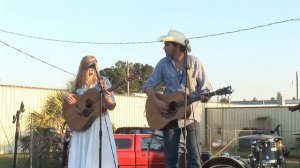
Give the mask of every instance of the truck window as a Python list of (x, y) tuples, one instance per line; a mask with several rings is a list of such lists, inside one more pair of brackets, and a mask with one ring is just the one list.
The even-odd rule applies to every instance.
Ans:
[[(149, 148), (150, 151), (161, 151), (163, 150), (162, 145), (156, 138), (142, 138), (141, 141), (142, 147), (141, 145), (141, 150), (145, 151)], [(150, 149), (149, 147), (150, 144)]]
[(121, 127), (119, 128), (114, 132), (117, 134), (147, 134), (152, 133), (155, 131), (148, 127)]
[(115, 139), (116, 144), (116, 148), (119, 149), (124, 149), (131, 148), (132, 144), (132, 143), (131, 139)]

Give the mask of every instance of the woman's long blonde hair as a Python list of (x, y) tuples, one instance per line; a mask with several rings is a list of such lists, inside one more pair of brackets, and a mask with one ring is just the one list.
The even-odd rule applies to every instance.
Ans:
[[(79, 88), (83, 87), (85, 84), (88, 88), (91, 84), (94, 84), (97, 80), (96, 72), (96, 74), (92, 76), (89, 76), (88, 67), (88, 63), (91, 63), (91, 60), (95, 60), (97, 62), (97, 60), (95, 56), (91, 55), (86, 55), (88, 56), (84, 56), (81, 61), (80, 64), (77, 75), (75, 81), (75, 91)], [(97, 63), (96, 64), (96, 69), (98, 73), (99, 69), (99, 68)]]

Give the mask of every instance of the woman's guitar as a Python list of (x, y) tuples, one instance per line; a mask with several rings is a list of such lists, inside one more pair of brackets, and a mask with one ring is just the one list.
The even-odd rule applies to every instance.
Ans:
[[(72, 131), (84, 131), (88, 129), (92, 124), (96, 118), (100, 115), (101, 108), (101, 104), (100, 97), (101, 91), (96, 88), (92, 88), (88, 90), (82, 95), (76, 97), (78, 97), (77, 102), (77, 104), (69, 104), (68, 102), (64, 101), (63, 106), (63, 116), (67, 124)], [(111, 92), (113, 91), (122, 85), (128, 82), (136, 79), (140, 77), (142, 75), (137, 71), (135, 71), (135, 72), (127, 77), (121, 81), (117, 83), (107, 90), (107, 91)]]
[[(159, 130), (163, 128), (170, 122), (176, 119), (183, 119), (184, 117), (184, 105), (185, 93), (183, 92), (176, 92), (170, 95), (162, 95), (164, 94), (155, 93), (156, 97), (161, 100), (168, 104), (169, 108), (168, 107), (168, 112), (161, 112), (153, 103), (149, 98), (147, 99), (145, 108), (147, 121), (150, 127), (151, 128), (155, 130)], [(222, 88), (217, 90), (213, 92), (205, 93), (207, 94), (211, 97), (217, 95), (224, 95), (231, 94), (233, 91), (230, 85), (229, 87)], [(188, 100), (187, 105), (189, 105), (196, 101), (200, 101), (200, 96), (196, 97), (188, 97)], [(186, 111), (186, 115), (187, 119), (190, 116), (191, 112), (190, 106), (187, 106)]]

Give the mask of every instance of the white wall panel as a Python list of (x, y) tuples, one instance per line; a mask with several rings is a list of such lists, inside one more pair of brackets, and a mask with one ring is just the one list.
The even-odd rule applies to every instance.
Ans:
[(25, 127), (25, 121), (27, 117), (30, 113), (35, 111), (39, 111), (43, 105), (47, 96), (54, 93), (59, 90), (42, 88), (25, 87), (6, 85), (0, 85), (0, 153), (4, 153), (13, 152), (14, 148), (14, 141), (16, 125), (12, 123), (13, 117), (19, 109), (22, 101), (24, 104), (25, 112), (20, 114), (20, 118), (21, 134), (24, 133)]
[[(282, 135), (287, 146), (288, 145), (295, 145), (294, 141), (295, 137), (292, 133), (300, 131), (299, 123), (300, 119), (300, 112), (289, 112), (288, 107), (276, 106), (271, 107), (248, 107), (242, 108), (244, 107), (233, 107), (221, 109), (222, 108), (209, 108), (207, 113), (208, 117), (208, 122), (209, 127), (216, 132), (218, 128), (222, 127), (222, 134), (215, 134), (215, 140), (221, 137), (226, 137), (230, 139), (233, 139), (232, 135), (234, 135), (235, 130), (240, 130), (244, 128), (251, 127), (257, 127), (255, 120), (260, 117), (269, 117), (271, 121), (270, 128), (274, 128), (276, 125), (281, 124), (282, 126)], [(265, 131), (271, 131), (268, 129)], [(227, 134), (229, 135), (225, 135), (225, 131)]]
[[(286, 107), (269, 105), (262, 107), (252, 105), (244, 106), (238, 106), (231, 104), (222, 104), (214, 102), (204, 104), (203, 109), (204, 112), (206, 108), (206, 113), (203, 112), (201, 126), (201, 136), (200, 138), (203, 143), (208, 141), (209, 136), (209, 132), (211, 132), (212, 140), (222, 139), (228, 142), (235, 138), (235, 131), (247, 127), (255, 127), (255, 119), (259, 117), (270, 117), (272, 129), (278, 124), (282, 124), (283, 132), (283, 137), (287, 143), (292, 145), (295, 144), (293, 132), (300, 132), (300, 113), (296, 111), (292, 113)], [(0, 153), (4, 153), (13, 152), (14, 146), (14, 142), (15, 124), (12, 123), (12, 118), (16, 113), (19, 108), (22, 100), (25, 106), (25, 110), (20, 121), (23, 133), (25, 125), (25, 118), (32, 112), (40, 110), (48, 96), (59, 90), (53, 89), (39, 88), (4, 85), (0, 84)], [(131, 127), (136, 126), (141, 127), (148, 126), (144, 111), (145, 107), (146, 97), (140, 96), (134, 96), (116, 95), (117, 107), (112, 111), (110, 111), (110, 116), (113, 124), (117, 127)], [(207, 120), (205, 120), (205, 114), (207, 114)]]

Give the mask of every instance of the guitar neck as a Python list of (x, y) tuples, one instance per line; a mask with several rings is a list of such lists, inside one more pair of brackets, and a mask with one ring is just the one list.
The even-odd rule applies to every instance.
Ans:
[(119, 87), (127, 82), (127, 80), (126, 79), (122, 79), (124, 80), (120, 81), (111, 87), (112, 88), (107, 89), (108, 92), (112, 92), (113, 91)]
[[(191, 104), (196, 101), (200, 101), (201, 99), (201, 93), (200, 96), (192, 97), (188, 102), (188, 104)], [(211, 97), (217, 95), (216, 92), (210, 92), (208, 93), (209, 97)]]
[(107, 89), (108, 92), (112, 92), (113, 91), (119, 87), (127, 82), (129, 82), (136, 79), (140, 76), (140, 73), (137, 71), (132, 74), (128, 76), (122, 80), (113, 85), (111, 88)]

